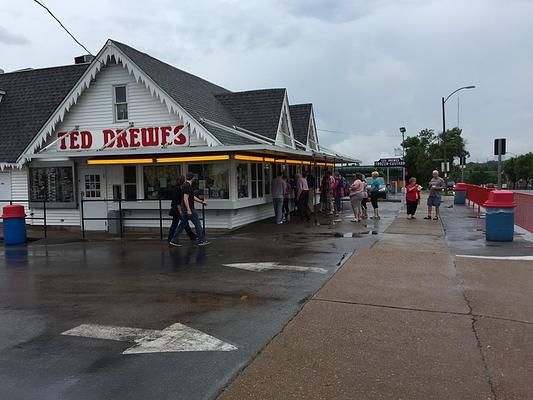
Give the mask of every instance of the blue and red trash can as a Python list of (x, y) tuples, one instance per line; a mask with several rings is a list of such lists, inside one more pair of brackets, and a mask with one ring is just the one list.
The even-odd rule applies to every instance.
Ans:
[(2, 216), (3, 222), (3, 226), (4, 244), (9, 245), (24, 244), (27, 240), (27, 236), (25, 220), (26, 217), (23, 205), (8, 205), (3, 207), (3, 212)]
[(486, 241), (513, 241), (514, 233), (514, 223), (515, 209), (516, 205), (514, 201), (514, 194), (512, 191), (502, 190), (495, 190), (489, 193), (489, 198), (483, 205), (486, 211), (485, 226)]
[(465, 205), (466, 203), (467, 187), (465, 183), (456, 183), (455, 187), (454, 188), (454, 204), (461, 205)]

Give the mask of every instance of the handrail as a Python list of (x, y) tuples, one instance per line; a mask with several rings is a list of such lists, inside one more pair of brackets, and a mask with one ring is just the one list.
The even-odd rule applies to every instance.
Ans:
[(533, 194), (517, 192), (515, 192), (514, 197), (516, 205), (515, 214), (515, 224), (528, 231), (533, 233)]
[[(79, 203), (80, 209), (80, 227), (82, 238), (85, 238), (85, 221), (102, 221), (119, 220), (119, 232), (121, 239), (123, 236), (123, 229), (124, 221), (159, 221), (159, 234), (161, 239), (163, 239), (163, 221), (172, 221), (173, 217), (164, 217), (163, 211), (164, 209), (162, 203), (163, 199), (133, 199), (129, 200), (115, 199), (84, 199), (82, 198)], [(157, 202), (157, 208), (153, 208), (158, 212), (158, 217), (127, 217), (123, 216), (122, 202), (132, 202), (134, 201), (139, 202)], [(87, 217), (85, 212), (84, 203), (89, 202), (97, 202), (118, 203), (118, 209), (119, 213), (118, 217)], [(43, 228), (44, 238), (47, 238), (48, 234), (47, 204), (56, 203), (51, 201), (45, 200), (17, 199), (0, 199), (0, 203), (9, 203), (11, 206), (14, 203), (28, 203), (28, 209), (31, 203), (42, 204), (43, 217), (35, 217), (32, 212), (28, 218), (34, 220), (43, 221)], [(205, 206), (202, 204), (202, 214), (199, 218), (202, 223), (202, 229), (205, 237)]]

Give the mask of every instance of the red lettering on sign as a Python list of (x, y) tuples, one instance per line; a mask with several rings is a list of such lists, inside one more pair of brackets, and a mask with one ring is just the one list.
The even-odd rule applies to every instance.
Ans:
[(151, 128), (142, 128), (141, 131), (141, 135), (142, 145), (146, 147), (153, 146), (158, 146), (159, 144), (159, 128), (155, 128), (149, 127)]
[(130, 140), (130, 147), (140, 147), (141, 145), (141, 143), (139, 141), (139, 135), (140, 129), (136, 128), (131, 128), (130, 130), (129, 128)]
[(125, 147), (125, 148), (129, 147), (129, 145), (127, 139), (127, 134), (126, 136), (127, 131), (124, 129), (118, 129), (116, 130), (117, 136), (117, 141), (116, 139), (117, 147), (118, 148), (120, 148)]
[(64, 136), (68, 133), (66, 132), (58, 132), (57, 135), (59, 137), (61, 137), (60, 144), (60, 150), (66, 150), (67, 148), (66, 143), (66, 139)]
[(161, 133), (161, 143), (162, 145), (166, 145), (167, 144), (167, 140), (169, 136), (172, 129), (170, 126), (160, 127)]
[(70, 137), (70, 149), (79, 149), (80, 147), (80, 146), (77, 142), (78, 137), (79, 133), (78, 131), (74, 131), (70, 134), (69, 139)]
[[(179, 125), (174, 128), (174, 135), (179, 134), (177, 136), (174, 140), (174, 144), (178, 145), (182, 145), (186, 143), (186, 136), (182, 133), (179, 131), (181, 131), (184, 127), (183, 125)], [(178, 134), (178, 132), (180, 132), (180, 133)]]
[(82, 131), (80, 132), (81, 140), (81, 148), (84, 149), (90, 149), (92, 146), (93, 140), (91, 132), (87, 131)]
[[(107, 146), (110, 141), (115, 137), (115, 132), (112, 130), (108, 129), (104, 129), (103, 131), (104, 141), (104, 146)], [(109, 147), (113, 147), (114, 145), (114, 143), (109, 146)]]

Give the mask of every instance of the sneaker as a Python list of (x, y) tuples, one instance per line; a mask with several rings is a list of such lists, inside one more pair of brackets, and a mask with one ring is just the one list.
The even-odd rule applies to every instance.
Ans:
[(206, 240), (203, 241), (198, 243), (198, 246), (205, 246), (210, 244), (210, 242)]
[(170, 241), (169, 244), (171, 246), (177, 247), (181, 247), (183, 246), (176, 241)]

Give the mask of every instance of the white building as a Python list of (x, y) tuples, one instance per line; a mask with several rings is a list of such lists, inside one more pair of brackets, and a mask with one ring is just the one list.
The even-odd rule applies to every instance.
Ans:
[(310, 169), (319, 181), (326, 168), (332, 168), (336, 163), (357, 161), (328, 151), (320, 146), (311, 104), (290, 106), (286, 89), (273, 89), (233, 92), (178, 69), (119, 42), (109, 40), (95, 57), (78, 57), (73, 65), (0, 74), (0, 202), (12, 201), (26, 205), (29, 224), (42, 225), (44, 211), (48, 225), (81, 227), (82, 223), (86, 230), (108, 230), (108, 212), (121, 208), (124, 228), (159, 227), (160, 206), (165, 218), (170, 202), (169, 198), (178, 176), (190, 171), (198, 174), (199, 194), (209, 201), (205, 222), (207, 227), (229, 229), (272, 216), (273, 212), (270, 195), (270, 183), (274, 171), (283, 170), (289, 175)]

